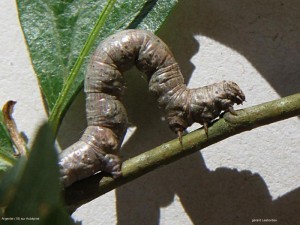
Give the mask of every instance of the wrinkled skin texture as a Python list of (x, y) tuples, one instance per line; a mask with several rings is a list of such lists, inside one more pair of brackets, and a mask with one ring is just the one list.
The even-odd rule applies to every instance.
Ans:
[(60, 163), (61, 179), (65, 187), (69, 186), (76, 181), (92, 175), (101, 170), (109, 173), (115, 178), (121, 176), (121, 161), (118, 155), (120, 147), (126, 132), (128, 123), (125, 109), (121, 101), (125, 89), (124, 84), (123, 72), (135, 65), (141, 71), (146, 74), (149, 82), (149, 90), (155, 94), (159, 105), (165, 112), (170, 129), (179, 135), (180, 142), (183, 131), (195, 122), (202, 124), (208, 134), (207, 127), (210, 121), (218, 117), (222, 111), (229, 111), (234, 114), (233, 105), (242, 103), (245, 99), (243, 92), (234, 82), (226, 81), (195, 89), (187, 89), (179, 67), (173, 55), (165, 43), (151, 32), (142, 30), (126, 30), (113, 35), (104, 40), (98, 47), (92, 57), (87, 70), (84, 89), (86, 94), (86, 109), (88, 126), (80, 140), (62, 152), (60, 156)]

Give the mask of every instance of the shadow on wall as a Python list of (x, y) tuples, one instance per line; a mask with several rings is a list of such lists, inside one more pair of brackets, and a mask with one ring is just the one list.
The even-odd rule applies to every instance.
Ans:
[[(237, 51), (242, 55), (246, 57), (259, 72), (282, 97), (299, 92), (300, 82), (300, 38), (300, 17), (299, 13), (300, 9), (300, 4), (298, 0), (284, 1), (238, 0), (222, 1), (214, 0), (210, 1), (206, 0), (182, 0), (179, 4), (170, 17), (160, 35), (170, 44), (177, 57), (188, 60), (193, 56), (189, 50), (189, 46), (193, 44), (193, 35), (198, 34), (207, 36)], [(180, 65), (188, 63), (186, 62), (180, 62)], [(183, 58), (181, 54), (188, 54)], [(190, 77), (190, 71), (183, 71), (188, 73)], [(251, 82), (251, 76), (248, 81)]]
[(198, 154), (194, 154), (166, 167), (156, 171), (124, 186), (117, 189), (116, 193), (117, 199), (118, 225), (133, 225), (137, 224), (152, 225), (156, 225), (160, 224), (160, 207), (164, 207), (171, 203), (175, 193), (180, 199), (181, 203), (190, 219), (196, 225), (214, 225), (218, 224), (227, 225), (242, 225), (251, 224), (254, 219), (273, 219), (277, 221), (275, 224), (299, 224), (300, 196), (300, 188), (274, 201), (272, 201), (267, 188), (262, 178), (258, 175), (252, 174), (248, 171), (238, 172), (230, 169), (220, 168), (213, 172), (208, 171), (202, 159)]
[[(237, 51), (246, 57), (259, 72), (282, 97), (299, 91), (300, 77), (300, 2), (296, 0), (287, 1), (235, 0), (224, 1), (214, 0), (182, 0), (167, 21), (158, 35), (170, 46), (180, 65), (187, 82), (193, 72), (195, 66), (190, 63), (191, 57), (199, 51), (199, 46), (193, 36), (199, 34), (207, 36)], [(210, 171), (206, 168), (205, 163), (200, 154), (196, 153), (172, 164), (152, 172), (116, 190), (118, 225), (156, 225), (160, 223), (160, 208), (171, 204), (175, 194), (179, 196), (181, 202), (187, 214), (194, 224), (214, 225), (219, 224), (241, 225), (250, 224), (253, 219), (277, 219), (277, 224), (300, 224), (300, 188), (288, 193), (277, 200), (273, 201), (263, 180), (260, 176), (246, 171), (241, 172), (224, 168)], [(162, 112), (154, 105), (157, 105), (153, 97), (148, 94), (146, 82), (141, 80), (138, 75), (129, 73), (126, 77), (128, 88), (125, 98), (125, 103), (130, 121), (137, 127), (136, 131), (123, 147), (122, 152), (124, 160), (176, 137), (161, 120)], [(60, 130), (59, 141), (63, 148), (77, 141), (85, 127), (84, 96), (82, 93), (76, 100), (68, 113)]]
[[(193, 224), (210, 225), (222, 224), (239, 225), (253, 224), (252, 219), (276, 219), (278, 224), (298, 224), (300, 220), (300, 188), (283, 196), (275, 201), (272, 200), (267, 187), (262, 178), (257, 174), (252, 174), (248, 171), (240, 172), (226, 168), (222, 168), (209, 172), (200, 153), (196, 153), (155, 171), (116, 189), (116, 204), (118, 225), (160, 225), (160, 209), (172, 203), (176, 193), (179, 198), (183, 207)], [(156, 103), (147, 90), (147, 83), (139, 80), (139, 75), (130, 73), (126, 75), (128, 87), (125, 102), (130, 121), (138, 128), (122, 148), (122, 155), (124, 159), (132, 157), (176, 137), (160, 119), (161, 112), (157, 107), (153, 107)]]
[[(176, 193), (186, 212), (194, 224), (214, 225), (219, 224), (243, 225), (252, 223), (252, 219), (276, 219), (278, 224), (300, 224), (300, 188), (289, 193), (278, 199), (273, 201), (263, 180), (259, 175), (222, 168), (212, 172), (207, 169), (203, 159), (200, 154), (194, 154), (172, 164), (150, 173), (122, 187), (118, 188), (116, 192), (118, 225), (131, 225), (136, 224), (155, 225), (160, 223), (160, 208), (171, 204)], [(286, 96), (299, 91), (300, 77), (300, 17), (300, 4), (297, 0), (286, 2), (282, 1), (240, 0), (221, 1), (215, 0), (186, 0), (180, 2), (159, 34), (169, 45), (180, 64), (187, 82), (193, 71), (194, 67), (189, 60), (199, 49), (198, 43), (192, 38), (196, 34), (202, 34), (218, 41), (245, 56), (259, 72), (281, 96)], [(139, 82), (134, 75), (127, 77), (128, 89), (125, 101), (131, 122), (138, 127), (135, 133), (123, 147), (122, 152), (125, 159), (139, 154), (141, 150), (147, 150), (175, 137), (160, 119), (161, 113), (157, 108), (153, 107), (156, 103), (148, 94), (145, 82)]]

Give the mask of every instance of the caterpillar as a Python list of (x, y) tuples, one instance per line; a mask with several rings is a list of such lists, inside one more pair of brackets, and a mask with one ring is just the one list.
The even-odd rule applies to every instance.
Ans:
[(92, 56), (87, 68), (84, 84), (84, 89), (86, 96), (87, 127), (79, 141), (75, 143), (62, 152), (59, 157), (59, 164), (62, 184), (66, 187), (79, 180), (90, 176), (99, 171), (106, 171), (115, 178), (121, 176), (121, 161), (119, 155), (119, 150), (127, 129), (128, 123), (126, 111), (121, 101), (125, 87), (123, 72), (135, 65), (139, 70), (147, 75), (150, 91), (156, 96), (159, 107), (164, 110), (170, 129), (177, 134), (180, 140), (185, 129), (195, 123), (200, 123), (208, 136), (208, 125), (211, 121), (219, 116), (222, 111), (228, 111), (235, 115), (233, 104), (241, 104), (245, 99), (245, 95), (236, 83), (229, 81), (224, 81), (203, 87), (192, 89), (187, 88), (178, 64), (167, 45), (159, 38), (149, 31), (141, 30), (125, 30), (111, 36), (101, 42)]

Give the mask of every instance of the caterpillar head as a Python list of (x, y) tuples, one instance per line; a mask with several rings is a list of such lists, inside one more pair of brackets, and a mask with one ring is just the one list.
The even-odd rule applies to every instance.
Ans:
[(231, 81), (222, 81), (222, 82), (199, 88), (195, 89), (189, 89), (185, 94), (181, 94), (176, 100), (176, 104), (172, 104), (172, 110), (169, 111), (168, 120), (170, 128), (181, 138), (182, 132), (193, 123), (199, 123), (203, 125), (207, 135), (208, 133), (207, 128), (209, 123), (214, 119), (218, 117), (222, 111), (228, 111), (233, 114), (236, 114), (233, 108), (233, 104), (242, 104), (245, 100), (245, 96), (244, 94), (237, 84)]
[(207, 86), (200, 88), (194, 89), (191, 93), (190, 110), (190, 114), (193, 122), (196, 122), (202, 124), (208, 123), (212, 120), (219, 116), (222, 111), (229, 111), (233, 113), (234, 111), (232, 107), (235, 104), (242, 104), (245, 100), (245, 96), (244, 94), (237, 84), (231, 81), (224, 81)]
[(240, 88), (235, 82), (229, 81), (224, 81), (220, 83), (223, 84), (223, 88), (224, 94), (220, 96), (224, 103), (225, 108), (222, 110), (226, 110), (227, 105), (240, 104), (242, 104), (245, 100), (245, 96), (243, 92)]
[(242, 104), (245, 100), (245, 96), (244, 94), (237, 84), (231, 81), (224, 81), (207, 86), (201, 88), (193, 89), (190, 94), (189, 109), (189, 119), (190, 123), (194, 123), (194, 122), (202, 124), (204, 126), (207, 136), (208, 134), (208, 125), (212, 120), (216, 118), (220, 115), (222, 111), (228, 111), (236, 116), (236, 113), (233, 108), (233, 104)]

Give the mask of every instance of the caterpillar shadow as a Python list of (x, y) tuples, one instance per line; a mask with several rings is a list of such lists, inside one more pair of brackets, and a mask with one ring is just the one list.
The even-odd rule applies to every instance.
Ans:
[[(117, 189), (116, 193), (117, 201), (117, 216), (119, 225), (146, 224), (152, 225), (160, 224), (160, 216), (161, 208), (166, 207), (174, 201), (174, 195), (178, 196), (183, 207), (193, 224), (235, 224), (239, 225), (252, 224), (252, 219), (276, 219), (279, 224), (299, 224), (300, 218), (298, 212), (300, 208), (300, 187), (273, 201), (263, 178), (246, 170), (241, 172), (225, 168), (220, 168), (215, 171), (211, 171), (206, 167), (203, 157), (197, 153), (159, 169)], [(186, 81), (188, 81), (195, 67), (188, 61), (199, 49), (198, 43), (192, 38), (196, 34), (201, 34), (209, 37), (237, 51), (249, 60), (252, 64), (274, 89), (282, 96), (289, 95), (299, 91), (300, 75), (300, 55), (298, 38), (300, 34), (300, 19), (298, 15), (300, 4), (296, 1), (283, 2), (279, 1), (273, 1), (269, 3), (258, 1), (243, 1), (235, 0), (225, 1), (188, 0), (180, 2), (159, 34), (171, 48), (181, 67)], [(133, 77), (128, 79), (129, 93), (126, 97), (127, 108), (132, 122), (137, 126), (137, 130), (123, 147), (122, 152), (124, 158), (131, 157), (160, 144), (175, 137), (164, 122), (159, 119), (162, 115), (157, 108), (153, 107), (156, 103), (147, 93), (147, 87), (136, 83)], [(251, 77), (247, 78), (251, 83)], [(265, 15), (270, 15), (266, 19)]]
[[(138, 224), (153, 225), (160, 224), (160, 209), (172, 203), (176, 194), (193, 224), (204, 224), (208, 225), (223, 224), (233, 224), (239, 225), (252, 224), (252, 219), (277, 219), (278, 224), (299, 224), (300, 218), (300, 187), (273, 201), (264, 180), (257, 174), (253, 174), (248, 171), (238, 171), (225, 168), (220, 168), (215, 171), (211, 171), (206, 167), (204, 159), (200, 153), (196, 153), (183, 159), (152, 172), (121, 187), (116, 190), (117, 217), (119, 225), (131, 225)], [(295, 0), (287, 2), (277, 0), (271, 1), (251, 0), (233, 0), (225, 1), (211, 0), (182, 0), (178, 5), (158, 35), (169, 45), (178, 61), (185, 76), (185, 81), (189, 80), (194, 68), (189, 60), (197, 53), (200, 47), (194, 38), (194, 34), (201, 34), (209, 37), (235, 50), (248, 59), (265, 79), (282, 97), (299, 91), (300, 75), (300, 53), (299, 49), (300, 23), (299, 11), (300, 3)], [(138, 128), (122, 148), (122, 155), (124, 159), (131, 157), (176, 137), (168, 128), (165, 122), (161, 120), (162, 114), (156, 106), (154, 98), (149, 95), (146, 82), (141, 80), (138, 75), (130, 72), (127, 76), (128, 89), (125, 98), (125, 102), (130, 121)], [(81, 93), (73, 105), (74, 111), (70, 110), (60, 130), (59, 141), (63, 148), (77, 141), (86, 126), (84, 108), (84, 95)], [(250, 83), (252, 78), (248, 77)]]
[[(225, 168), (220, 168), (215, 171), (210, 171), (206, 166), (203, 158), (200, 153), (196, 153), (169, 165), (156, 170), (121, 187), (116, 189), (116, 202), (118, 225), (132, 225), (136, 224), (155, 225), (161, 224), (160, 212), (162, 208), (167, 206), (173, 202), (176, 195), (192, 223), (209, 225), (222, 224), (244, 225), (251, 224), (253, 219), (272, 219), (289, 224), (297, 224), (300, 218), (296, 213), (300, 208), (300, 188), (273, 202), (264, 180), (257, 174), (246, 171), (241, 172)], [(165, 122), (160, 119), (162, 115), (158, 107), (153, 107), (156, 103), (154, 98), (149, 95), (146, 82), (139, 80), (138, 75), (131, 72), (127, 77), (127, 84), (130, 89), (126, 94), (125, 103), (131, 123), (137, 126), (137, 130), (122, 147), (122, 155), (124, 159), (132, 157), (176, 137), (168, 128)]]

